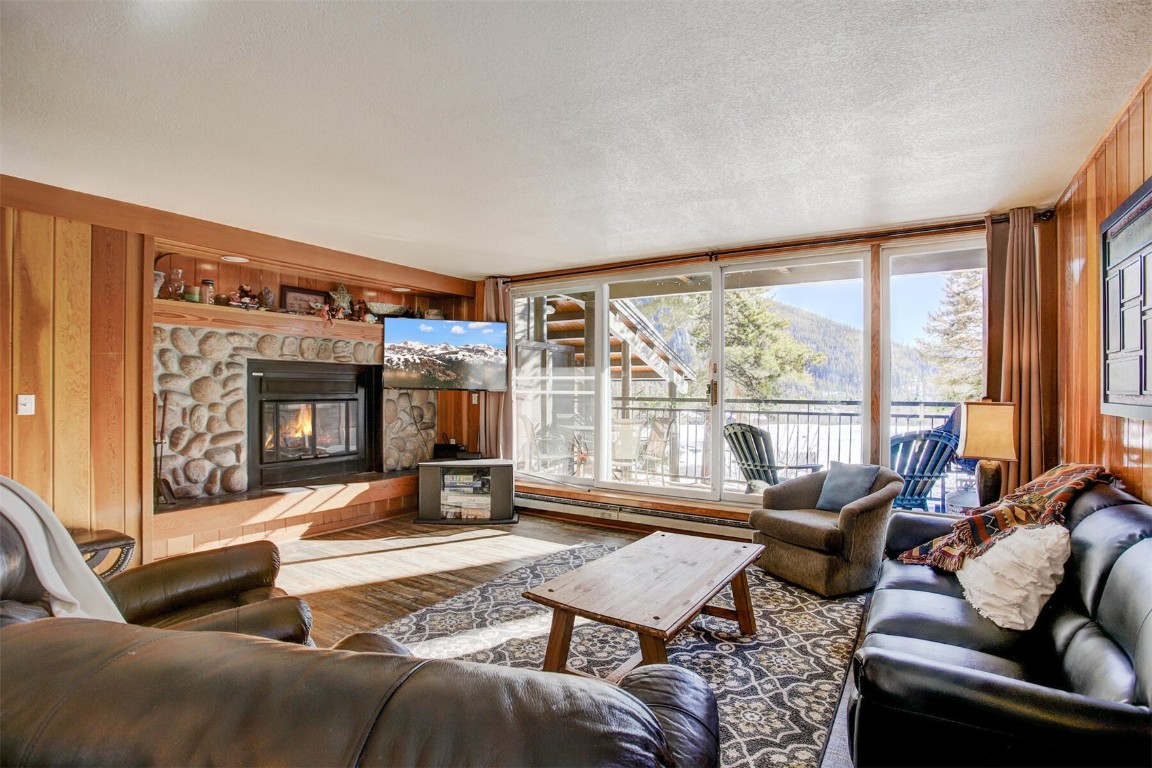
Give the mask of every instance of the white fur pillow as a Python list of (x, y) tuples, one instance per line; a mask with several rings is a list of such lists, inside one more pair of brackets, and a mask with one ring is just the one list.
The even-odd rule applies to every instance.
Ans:
[(1003, 628), (1026, 631), (1033, 626), (1040, 612), (1063, 578), (1065, 563), (1070, 554), (1069, 533), (1063, 525), (1051, 524), (1043, 526), (1020, 528), (996, 542), (977, 557), (968, 556), (956, 574), (964, 589), (965, 597), (979, 613)]

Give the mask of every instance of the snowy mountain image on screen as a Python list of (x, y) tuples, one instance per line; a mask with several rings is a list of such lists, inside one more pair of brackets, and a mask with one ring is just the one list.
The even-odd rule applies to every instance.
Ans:
[(499, 323), (490, 323), (409, 319), (403, 324), (389, 318), (385, 326), (384, 383), (385, 387), (421, 389), (453, 389), (506, 390), (507, 384), (506, 325)]

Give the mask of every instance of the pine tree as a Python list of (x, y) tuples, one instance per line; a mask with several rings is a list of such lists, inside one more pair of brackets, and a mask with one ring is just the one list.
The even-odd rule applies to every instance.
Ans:
[(917, 339), (917, 347), (924, 361), (936, 369), (930, 380), (934, 390), (935, 399), (961, 402), (980, 398), (983, 388), (983, 274), (981, 270), (964, 270), (948, 273), (943, 289), (944, 295), (938, 310), (930, 313), (925, 329), (928, 338)]
[[(826, 358), (795, 339), (790, 321), (777, 312), (769, 291), (759, 288), (725, 291), (725, 326), (724, 333), (727, 398), (774, 399), (781, 396), (784, 381), (811, 382), (808, 366), (825, 364)], [(701, 293), (633, 300), (636, 305), (648, 316), (670, 345), (691, 362), (698, 378), (682, 389), (681, 396), (704, 397), (708, 383), (707, 368), (712, 356), (711, 333), (710, 294)]]

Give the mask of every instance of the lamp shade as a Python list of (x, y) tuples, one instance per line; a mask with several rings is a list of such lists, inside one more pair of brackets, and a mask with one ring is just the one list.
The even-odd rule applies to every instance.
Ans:
[(1017, 436), (1016, 407), (1014, 403), (999, 403), (987, 401), (961, 403), (960, 433), (957, 455), (964, 458), (1010, 461), (1017, 461)]

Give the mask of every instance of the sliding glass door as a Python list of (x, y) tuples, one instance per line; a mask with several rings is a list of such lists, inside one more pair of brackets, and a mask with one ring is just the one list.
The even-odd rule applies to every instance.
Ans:
[(866, 252), (856, 252), (727, 268), (723, 272), (724, 339), (723, 348), (723, 488), (727, 497), (746, 500), (758, 497), (766, 485), (829, 466), (831, 461), (861, 462), (869, 433), (865, 409), (869, 362), (866, 354), (867, 316), (864, 311)]
[(607, 404), (607, 461), (603, 464), (602, 480), (605, 485), (642, 485), (646, 490), (714, 498), (712, 458), (714, 411), (712, 388), (714, 364), (713, 279), (711, 272), (667, 275), (613, 282), (608, 285), (607, 319), (608, 359), (605, 365), (611, 395)]
[[(959, 425), (952, 417), (956, 404), (983, 396), (985, 375), (986, 249), (983, 234), (884, 248), (887, 307), (887, 381), (886, 418), (882, 419), (882, 439), (888, 444), (903, 445), (935, 430), (946, 433), (946, 439), (958, 440)], [(971, 487), (972, 462), (955, 459), (940, 468), (928, 492), (928, 511), (946, 511), (948, 494)]]
[(520, 474), (588, 483), (592, 481), (595, 456), (594, 452), (596, 316), (596, 290), (592, 288), (572, 288), (561, 291), (544, 291), (515, 297), (513, 304), (513, 379), (516, 469)]

